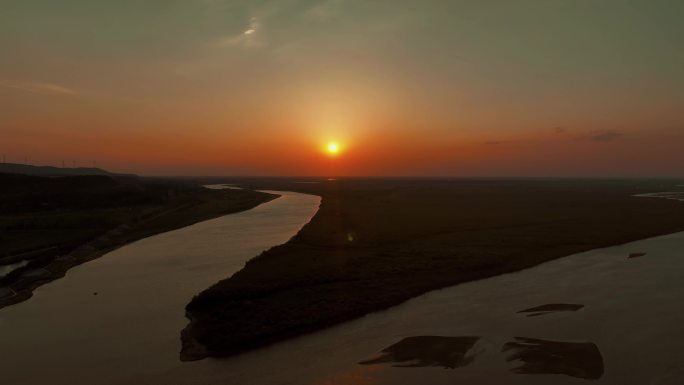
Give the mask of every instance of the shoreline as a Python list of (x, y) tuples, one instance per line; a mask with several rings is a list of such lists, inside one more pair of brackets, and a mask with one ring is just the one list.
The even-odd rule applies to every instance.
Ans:
[[(56, 252), (46, 257), (51, 258), (49, 263), (43, 266), (32, 268), (30, 262), (24, 267), (13, 271), (4, 276), (2, 280), (12, 280), (12, 275), (17, 276), (13, 281), (1, 287), (9, 290), (11, 294), (0, 297), (0, 309), (25, 301), (31, 298), (35, 289), (48, 283), (65, 277), (68, 271), (74, 267), (101, 257), (110, 252), (142, 239), (189, 226), (197, 223), (235, 213), (249, 210), (262, 204), (278, 198), (279, 195), (247, 190), (251, 195), (248, 200), (233, 202), (231, 197), (217, 195), (193, 206), (185, 207), (170, 207), (154, 216), (133, 224), (125, 223), (85, 243), (70, 246), (62, 247), (50, 247)], [(168, 215), (176, 215), (180, 213), (187, 215), (176, 222), (170, 221), (164, 224), (164, 217)], [(137, 227), (160, 220), (163, 225), (152, 230)], [(208, 207), (216, 208), (216, 211), (204, 211)], [(35, 275), (25, 276), (33, 271)]]
[[(670, 200), (644, 200), (627, 195), (623, 187), (594, 191), (593, 186), (578, 208), (543, 201), (557, 198), (540, 198), (539, 202), (515, 199), (501, 207), (520, 217), (503, 227), (500, 222), (511, 218), (493, 216), (493, 226), (440, 219), (468, 228), (454, 233), (431, 231), (413, 227), (414, 236), (405, 237), (403, 226), (393, 214), (396, 204), (382, 205), (388, 195), (374, 191), (367, 197), (352, 188), (350, 193), (318, 191), (322, 197), (321, 207), (312, 220), (288, 243), (272, 248), (248, 262), (243, 270), (200, 293), (186, 306), (186, 316), (191, 322), (181, 331), (182, 349), (179, 357), (185, 361), (234, 355), (319, 330), (397, 305), (427, 292), (498, 275), (517, 272), (553, 260), (586, 251), (618, 245), (662, 235), (684, 231), (684, 204)], [(366, 230), (376, 232), (383, 228), (374, 223), (361, 230), (342, 232), (336, 230), (355, 227), (343, 224), (358, 219), (373, 221), (383, 217), (392, 217), (395, 229), (386, 234), (393, 242), (367, 238)], [(522, 204), (526, 210), (540, 205), (549, 212), (536, 210), (543, 220), (523, 221), (530, 214), (514, 208)], [(442, 214), (427, 200), (418, 204), (421, 210), (432, 210), (430, 216)], [(563, 202), (576, 199), (572, 193), (561, 192), (557, 200)], [(631, 224), (625, 218), (641, 216), (641, 223)], [(477, 195), (466, 195), (475, 202), (482, 199)], [(257, 319), (264, 327), (253, 326)]]
[[(566, 255), (545, 259), (538, 263), (525, 266), (516, 269), (497, 272), (490, 275), (477, 276), (454, 283), (449, 283), (420, 293), (416, 295), (369, 310), (347, 315), (331, 321), (281, 335), (271, 339), (261, 340), (218, 353), (211, 351), (209, 347), (199, 342), (193, 331), (202, 320), (201, 316), (186, 310), (185, 316), (189, 321), (187, 325), (181, 332), (181, 342), (182, 348), (179, 354), (180, 361), (187, 362), (202, 360), (206, 358), (214, 358), (219, 359), (241, 354), (268, 347), (295, 338), (301, 337), (333, 327), (342, 325), (347, 322), (353, 321), (370, 314), (387, 310), (432, 292), (449, 289), (464, 284), (492, 278), (509, 274), (516, 274), (561, 259), (584, 253), (607, 248), (623, 246), (632, 243), (675, 234), (684, 234), (684, 228), (675, 231), (651, 235), (644, 238), (634, 239), (590, 249), (582, 250)], [(530, 308), (517, 312), (520, 313), (530, 313)], [(543, 312), (531, 314), (545, 314)], [(626, 259), (630, 258), (627, 254)]]

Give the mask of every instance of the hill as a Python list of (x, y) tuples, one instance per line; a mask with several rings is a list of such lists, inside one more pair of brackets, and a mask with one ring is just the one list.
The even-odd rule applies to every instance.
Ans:
[(50, 166), (37, 166), (24, 164), (8, 163), (0, 163), (0, 173), (32, 175), (37, 176), (73, 176), (96, 175), (119, 176), (135, 176), (132, 174), (122, 174), (112, 173), (102, 169), (98, 168), (79, 167), (75, 168), (62, 168)]

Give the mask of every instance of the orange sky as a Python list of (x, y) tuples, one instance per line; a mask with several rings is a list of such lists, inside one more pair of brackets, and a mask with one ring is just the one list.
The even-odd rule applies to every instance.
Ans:
[[(435, 1), (209, 1), (143, 4), (129, 0), (107, 4), (71, 0), (63, 7), (47, 1), (40, 5), (11, 0), (0, 17), (0, 49), (5, 53), (0, 63), (0, 150), (11, 163), (98, 165), (115, 171), (157, 175), (364, 175), (471, 176), (681, 176), (684, 159), (684, 54), (680, 42), (684, 28), (677, 17), (684, 7), (664, 0), (629, 6), (618, 0), (602, 2), (523, 1), (519, 2)], [(344, 150), (333, 159), (320, 149), (329, 141), (338, 141)]]

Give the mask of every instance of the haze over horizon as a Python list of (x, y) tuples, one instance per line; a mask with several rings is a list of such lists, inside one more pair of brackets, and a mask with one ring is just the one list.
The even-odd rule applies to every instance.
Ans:
[[(59, 165), (90, 166), (94, 163), (109, 170), (150, 175), (553, 176), (684, 176), (684, 48), (682, 44), (684, 3), (669, 0), (643, 1), (604, 0), (442, 1), (283, 0), (277, 1), (212, 0), (192, 1), (5, 1), (0, 14), (0, 149), (8, 162)], [(335, 155), (324, 151), (334, 141)]]

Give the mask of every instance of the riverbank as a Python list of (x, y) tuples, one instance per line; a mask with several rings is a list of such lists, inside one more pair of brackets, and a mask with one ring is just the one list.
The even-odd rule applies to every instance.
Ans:
[(83, 176), (50, 178), (11, 174), (0, 174), (4, 186), (0, 208), (0, 225), (3, 243), (0, 252), (0, 265), (17, 267), (0, 277), (0, 308), (30, 299), (35, 288), (64, 276), (69, 269), (97, 258), (115, 249), (137, 240), (220, 216), (250, 209), (262, 203), (275, 199), (277, 195), (245, 190), (209, 190), (189, 181), (152, 179), (130, 177), (120, 178), (108, 176)]
[(290, 242), (272, 249), (252, 260), (241, 271), (201, 293), (185, 308), (190, 324), (183, 330), (181, 359), (190, 360), (235, 354), (320, 329), (398, 304), (428, 291), (530, 267), (549, 260), (593, 249), (684, 230), (684, 204), (674, 200), (638, 198), (632, 195), (660, 191), (669, 191), (681, 181), (517, 180), (319, 180), (308, 183), (281, 179), (277, 180), (239, 180), (231, 181), (255, 188), (284, 189), (321, 195), (323, 200), (319, 212)]
[[(246, 261), (274, 246), (286, 242), (308, 223), (318, 209), (320, 198), (316, 196), (282, 192), (278, 198), (248, 210), (207, 220), (175, 230), (162, 233), (125, 245), (99, 258), (71, 269), (65, 278), (40, 287), (29, 301), (0, 310), (0, 345), (11, 351), (0, 362), (4, 383), (22, 385), (45, 384), (60, 385), (81, 384), (126, 385), (137, 384), (199, 384), (206, 371), (195, 366), (189, 367), (178, 360), (179, 332), (185, 325), (184, 306), (200, 291), (243, 268)], [(166, 375), (176, 369), (191, 370), (190, 378), (177, 379)], [(233, 381), (228, 375), (225, 380), (208, 383), (251, 383), (247, 381)]]

